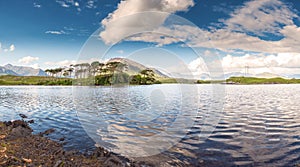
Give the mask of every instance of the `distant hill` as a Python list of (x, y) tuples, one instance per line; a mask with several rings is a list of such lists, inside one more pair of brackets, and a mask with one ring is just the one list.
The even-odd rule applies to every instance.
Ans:
[(6, 73), (6, 75), (11, 75), (28, 76), (47, 76), (47, 75), (44, 71), (40, 69), (36, 69), (31, 67), (18, 66), (14, 66), (10, 64), (8, 64), (3, 67), (0, 67), (10, 71), (15, 72), (13, 73)]
[[(123, 58), (113, 58), (107, 61), (110, 62), (120, 62), (127, 65), (127, 70), (126, 72), (131, 75), (136, 74), (145, 69), (149, 68), (150, 67), (147, 67), (139, 63), (129, 59)], [(164, 74), (160, 71), (154, 68), (150, 68), (151, 69), (153, 70), (157, 78), (158, 77), (164, 77), (162, 78), (168, 77), (168, 76)]]
[(7, 69), (4, 67), (0, 67), (0, 76), (3, 75), (13, 75), (17, 76), (18, 74), (11, 70)]
[(277, 74), (266, 72), (258, 74), (255, 75), (256, 78), (272, 78), (283, 77)]

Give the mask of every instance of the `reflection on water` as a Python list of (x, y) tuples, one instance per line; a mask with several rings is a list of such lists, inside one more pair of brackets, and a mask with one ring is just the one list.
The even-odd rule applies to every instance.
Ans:
[[(193, 85), (150, 85), (146, 86), (115, 87), (99, 89), (83, 88), (77, 88), (74, 92), (74, 96), (76, 108), (79, 117), (83, 126), (91, 137), (99, 144), (109, 149), (114, 152), (130, 157), (137, 157), (155, 155), (164, 151), (170, 148), (181, 140), (188, 131), (189, 127), (193, 126), (193, 120), (197, 114), (199, 97), (197, 93), (197, 86)], [(86, 107), (85, 101), (91, 101), (92, 103), (87, 111)], [(82, 100), (82, 92), (88, 96), (88, 100)]]
[[(163, 154), (171, 157), (175, 157), (191, 165), (216, 166), (231, 166), (235, 165), (256, 166), (291, 166), (300, 162), (300, 106), (299, 102), (300, 96), (300, 85), (226, 85), (226, 92), (224, 110), (213, 117), (211, 115), (217, 113), (212, 106), (217, 105), (212, 97), (209, 85), (198, 85), (196, 90), (190, 97), (190, 101), (200, 96), (197, 115), (193, 117), (193, 124), (185, 129), (187, 135), (175, 146)], [(112, 102), (106, 87), (79, 88), (91, 90), (81, 92), (81, 103), (73, 101), (73, 87), (21, 87), (0, 87), (0, 120), (6, 120), (19, 119), (18, 113), (26, 114), (36, 122), (32, 125), (36, 133), (54, 127), (57, 131), (49, 137), (56, 139), (66, 137), (66, 148), (75, 148), (83, 150), (91, 150), (95, 143), (87, 135), (79, 121), (99, 120), (101, 114), (94, 118), (95, 111), (108, 111), (109, 105), (102, 104)], [(166, 119), (158, 120), (139, 127), (148, 130), (133, 131), (135, 121), (126, 123), (127, 118), (142, 120), (130, 114), (125, 116), (123, 121), (121, 116), (116, 117), (119, 111), (109, 108), (109, 113), (105, 119), (110, 121), (110, 131), (115, 132), (106, 137), (115, 142), (118, 136), (131, 132), (136, 132), (131, 136), (143, 137), (152, 136), (164, 127), (157, 124), (167, 123), (172, 114), (166, 114)], [(176, 101), (176, 92), (172, 100), (166, 98), (165, 92), (159, 92), (163, 89), (156, 89), (150, 97), (150, 102), (156, 104), (156, 98), (151, 99), (154, 96), (161, 100), (163, 105), (157, 107), (151, 118), (159, 115), (159, 107), (166, 107), (175, 108), (179, 105)], [(131, 99), (124, 99), (120, 96), (120, 107), (127, 109), (135, 104), (141, 112), (149, 110), (151, 104), (137, 105), (146, 100), (145, 96), (131, 95), (126, 94)], [(78, 119), (76, 112), (78, 105), (87, 112)], [(96, 95), (101, 93), (101, 98), (92, 98), (83, 92), (88, 92)], [(146, 87), (137, 87), (136, 91), (146, 92)], [(185, 106), (179, 111), (189, 113), (189, 107)], [(90, 131), (99, 130), (99, 124), (95, 124), (95, 128), (91, 126)], [(130, 100), (130, 106), (123, 106)], [(215, 120), (206, 118), (215, 118), (219, 124), (215, 124)], [(127, 93), (120, 88), (119, 93)], [(205, 133), (209, 137), (204, 141)], [(150, 118), (141, 117), (146, 121)], [(211, 134), (210, 129), (215, 129)], [(169, 86), (170, 91), (173, 86)], [(99, 135), (104, 134), (99, 131)]]

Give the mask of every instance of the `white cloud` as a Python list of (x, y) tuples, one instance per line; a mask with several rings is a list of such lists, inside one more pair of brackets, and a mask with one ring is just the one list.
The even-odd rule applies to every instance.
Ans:
[(15, 46), (12, 44), (11, 46), (10, 44), (9, 51), (11, 52), (15, 50)]
[(44, 33), (48, 34), (52, 34), (59, 35), (66, 34), (66, 32), (61, 30), (62, 31), (47, 31)]
[(36, 63), (32, 65), (29, 66), (35, 69), (39, 69), (40, 67), (38, 63)]
[[(237, 9), (231, 14), (229, 19), (223, 21), (225, 27), (217, 29), (204, 30), (194, 26), (184, 25), (175, 25), (171, 27), (163, 27), (162, 24), (169, 15), (158, 14), (148, 15), (141, 14), (134, 16), (120, 18), (123, 16), (143, 11), (159, 11), (157, 10), (172, 12), (180, 10), (186, 10), (193, 5), (193, 1), (182, 1), (180, 5), (175, 4), (180, 1), (174, 1), (174, 5), (169, 4), (164, 6), (163, 0), (146, 2), (142, 1), (135, 2), (135, 0), (127, 0), (120, 3), (117, 10), (110, 14), (106, 19), (101, 20), (105, 30), (99, 34), (106, 43), (113, 43), (125, 38), (129, 35), (133, 35), (125, 40), (138, 41), (153, 42), (159, 45), (165, 45), (182, 41), (193, 47), (200, 47), (215, 48), (224, 51), (240, 50), (249, 51), (270, 53), (295, 52), (300, 53), (300, 28), (293, 23), (293, 18), (298, 17), (287, 5), (278, 0), (256, 0), (247, 2), (241, 7)], [(267, 33), (282, 36), (282, 39), (276, 41), (268, 40), (264, 40), (260, 38)], [(133, 34), (137, 32), (144, 32), (146, 33)], [(250, 35), (247, 33), (255, 34), (257, 35)], [(146, 20), (145, 23), (140, 20)]]
[(95, 61), (102, 61), (97, 58), (90, 58), (92, 59), (84, 60), (67, 60), (57, 61), (45, 62), (44, 64), (48, 66), (50, 68), (65, 67), (69, 67), (67, 66), (83, 63), (91, 63)]
[(29, 63), (39, 60), (39, 57), (35, 57), (27, 56), (25, 57), (24, 57), (18, 60), (19, 63), (29, 64)]
[(200, 57), (192, 61), (188, 64), (188, 68), (190, 69), (194, 76), (196, 76), (200, 75), (204, 73), (207, 73), (208, 71), (205, 61), (204, 62), (203, 58)]
[(91, 0), (90, 0), (88, 1), (87, 2), (86, 7), (89, 8), (96, 8), (98, 6), (95, 5), (95, 1)]
[(81, 1), (77, 2), (79, 1), (71, 0), (56, 0), (56, 4), (57, 2), (61, 7), (66, 8), (70, 8), (72, 7), (75, 8), (79, 13), (81, 10), (80, 6), (82, 5)]
[[(63, 0), (56, 0), (57, 3), (61, 5), (60, 6), (64, 7), (65, 8), (71, 7), (69, 6), (71, 5), (67, 2)], [(73, 2), (72, 0), (71, 3)], [(68, 3), (68, 4), (67, 5), (67, 3)]]
[[(177, 1), (171, 0), (124, 0), (119, 3), (118, 8), (114, 12), (109, 14), (107, 18), (103, 19), (101, 22), (105, 30), (100, 33), (100, 37), (103, 39), (105, 43), (114, 43), (119, 42), (119, 40), (123, 39), (134, 33), (139, 32), (151, 31), (160, 26), (164, 23), (165, 19), (169, 16), (169, 13), (173, 13), (177, 11), (186, 11), (190, 7), (194, 5), (193, 0), (175, 0)], [(149, 12), (149, 11), (157, 13), (149, 14), (144, 14), (140, 12)], [(165, 11), (167, 13), (161, 13)]]
[[(229, 73), (233, 73), (237, 72), (244, 73), (245, 71), (245, 67), (248, 66), (249, 68), (249, 73), (254, 75), (264, 73), (266, 72), (280, 75), (299, 74), (300, 72), (300, 53), (279, 53), (275, 55), (271, 55), (255, 54), (257, 55), (251, 54), (247, 54), (243, 56), (237, 56), (227, 55), (218, 61), (223, 65), (220, 71), (225, 73), (223, 74)], [(189, 63), (188, 67), (193, 73), (196, 78), (204, 74), (209, 74), (209, 70), (215, 70), (219, 63), (216, 61), (212, 62), (212, 64), (207, 64), (202, 58), (198, 58)]]
[(240, 8), (237, 9), (229, 15), (232, 17), (224, 21), (228, 29), (241, 32), (249, 32), (253, 33), (257, 35), (262, 35), (265, 33), (271, 33), (275, 34), (280, 32), (280, 25), (293, 25), (293, 18), (298, 17), (294, 12), (290, 10), (288, 6), (279, 0), (256, 0), (254, 1), (250, 1)]
[(246, 66), (248, 66), (252, 68), (273, 67), (292, 68), (300, 68), (300, 54), (298, 53), (280, 53), (276, 55), (267, 55), (269, 56), (261, 55), (253, 55), (247, 54), (243, 56), (237, 57), (236, 55), (236, 57), (229, 55), (225, 56), (222, 60), (222, 64), (224, 68), (243, 68)]
[(64, 61), (52, 62), (46, 62), (43, 64), (50, 66), (60, 67), (64, 67), (68, 66), (72, 64), (76, 64), (76, 61), (74, 60), (62, 60)]
[(0, 44), (0, 51), (3, 50), (5, 52), (13, 52), (15, 49), (15, 45), (13, 44), (10, 45), (9, 48), (7, 48), (3, 47), (1, 43)]
[(299, 74), (300, 70), (300, 54), (298, 53), (279, 53), (276, 55), (270, 55), (266, 56), (260, 55), (250, 55), (248, 54), (244, 56), (238, 57), (234, 57), (230, 55), (228, 55), (222, 59), (222, 64), (225, 72), (244, 72), (245, 65), (246, 66), (248, 66), (250, 70), (248, 71), (252, 74), (257, 74), (265, 72), (268, 72), (278, 74)]
[(43, 6), (34, 2), (33, 5), (35, 8), (41, 8)]
[(168, 32), (161, 31), (159, 30), (163, 28), (162, 26), (160, 29), (153, 30), (153, 32), (148, 32), (140, 34), (135, 34), (137, 35), (132, 36), (128, 39), (124, 39), (126, 40), (135, 41), (145, 41), (155, 43), (157, 43), (159, 47), (160, 46), (169, 44), (179, 42), (180, 40), (171, 36), (168, 36), (164, 34), (160, 34), (159, 32), (163, 32), (166, 33)]

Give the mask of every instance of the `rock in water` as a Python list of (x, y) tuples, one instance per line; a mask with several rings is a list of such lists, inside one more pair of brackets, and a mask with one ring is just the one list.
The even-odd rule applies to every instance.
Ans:
[(19, 114), (20, 117), (24, 119), (29, 118), (27, 116), (23, 114)]
[(43, 136), (44, 135), (48, 135), (54, 132), (55, 132), (55, 130), (51, 128), (51, 129), (46, 130), (45, 132), (41, 132), (40, 135)]
[(32, 124), (33, 122), (34, 124), (34, 120), (29, 120), (28, 123)]

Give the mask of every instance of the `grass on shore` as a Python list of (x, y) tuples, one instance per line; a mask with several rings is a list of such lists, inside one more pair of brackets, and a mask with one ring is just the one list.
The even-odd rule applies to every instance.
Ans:
[(66, 78), (44, 77), (46, 76), (18, 76), (6, 75), (2, 75), (4, 76), (0, 76), (0, 85), (72, 85), (72, 79)]
[(286, 79), (278, 77), (276, 78), (264, 78), (246, 77), (232, 77), (226, 80), (227, 83), (242, 84), (298, 84), (300, 83), (300, 79)]

